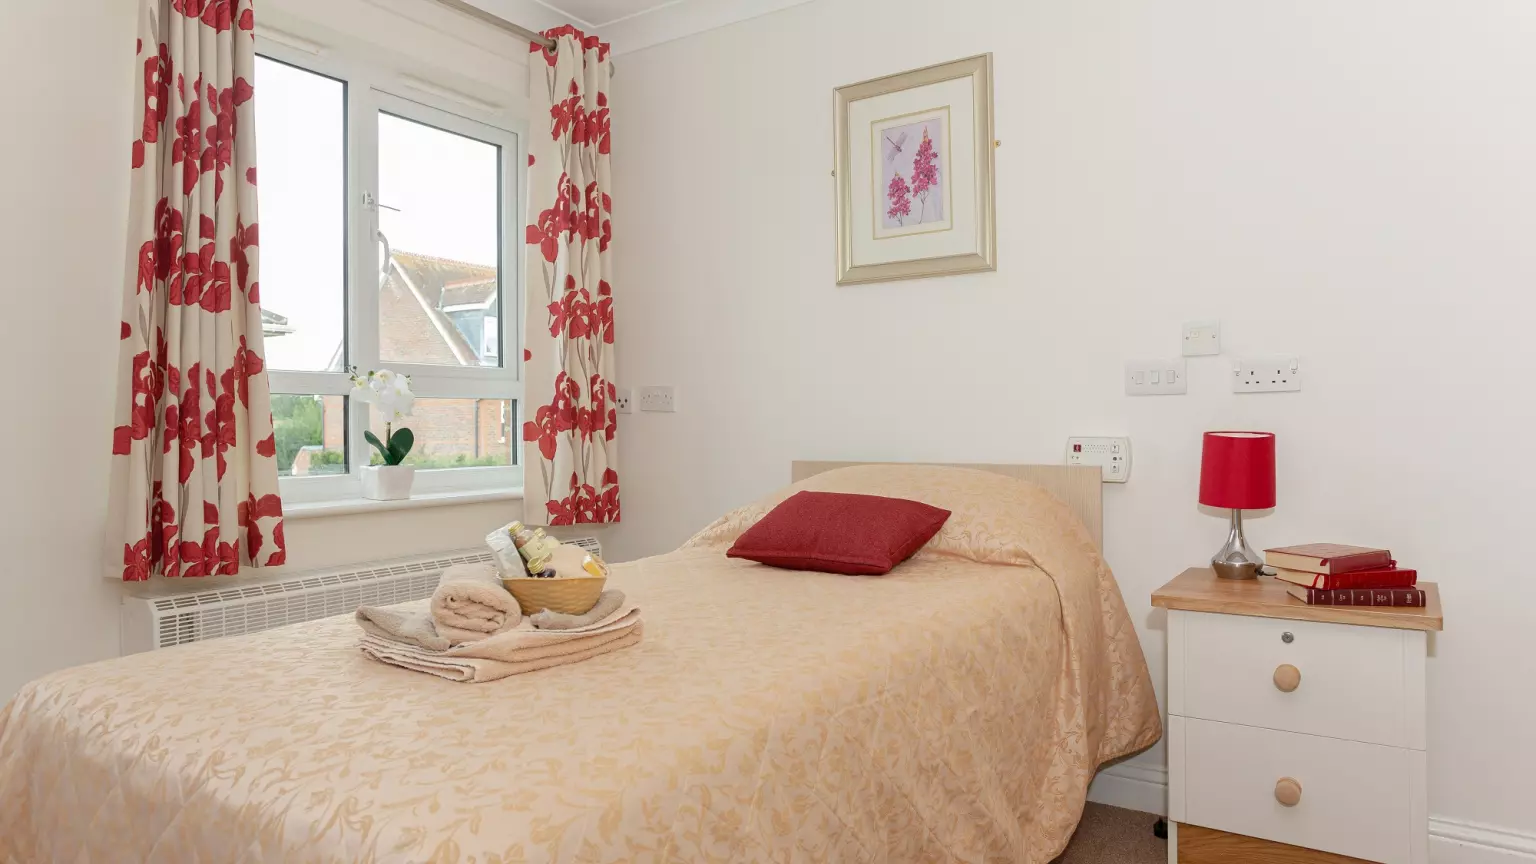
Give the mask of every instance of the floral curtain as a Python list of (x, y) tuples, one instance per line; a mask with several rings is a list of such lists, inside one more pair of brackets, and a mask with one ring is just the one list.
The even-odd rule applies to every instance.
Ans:
[[(612, 292), (609, 105), (609, 45), (574, 28), (562, 27), (545, 33), (557, 42), (553, 49), (531, 43), (530, 92), (535, 120), (529, 148), (529, 199), (525, 355), (525, 395), (529, 408), (524, 428), (526, 519), (539, 524), (613, 523), (620, 520), (617, 460)], [(547, 128), (538, 118), (549, 117)]]
[(250, 0), (141, 0), (135, 109), (129, 237), (130, 266), (124, 289), (113, 452), (112, 509), (122, 533), (112, 545), (121, 555), (121, 579), (138, 582), (156, 574), (185, 577), (234, 574), (245, 561), (257, 566), (283, 564), (285, 553), (258, 287), (254, 103), (254, 24)]

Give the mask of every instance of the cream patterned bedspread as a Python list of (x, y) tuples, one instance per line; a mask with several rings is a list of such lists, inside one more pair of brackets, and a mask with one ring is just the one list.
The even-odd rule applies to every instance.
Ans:
[(640, 645), (590, 661), (479, 685), (456, 684), (366, 660), (349, 617), (134, 656), (58, 672), (28, 685), (0, 715), (0, 860), (92, 862), (840, 862), (1049, 861), (1070, 837), (1096, 765), (1154, 743), (1161, 730), (1145, 663), (1113, 578), (1067, 509), (1040, 490), (1007, 478), (938, 469), (853, 469), (813, 477), (798, 487), (917, 497), (956, 512), (925, 551), (886, 577), (852, 577), (777, 570), (724, 558), (724, 547), (785, 493), (726, 516), (677, 552), (620, 566), (612, 579), (642, 606), (648, 634)]

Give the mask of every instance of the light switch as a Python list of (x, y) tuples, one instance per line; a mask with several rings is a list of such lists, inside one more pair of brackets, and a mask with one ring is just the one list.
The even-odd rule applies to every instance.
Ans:
[(1185, 362), (1181, 359), (1176, 360), (1127, 361), (1125, 365), (1125, 395), (1143, 396), (1152, 395), (1181, 395), (1187, 392)]

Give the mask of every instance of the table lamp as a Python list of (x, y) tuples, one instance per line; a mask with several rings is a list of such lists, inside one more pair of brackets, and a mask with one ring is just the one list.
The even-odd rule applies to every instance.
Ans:
[(1217, 431), (1204, 433), (1199, 499), (1202, 505), (1230, 509), (1230, 530), (1226, 542), (1211, 560), (1211, 566), (1219, 577), (1231, 579), (1256, 578), (1263, 562), (1249, 545), (1244, 536), (1242, 510), (1272, 508), (1276, 503), (1275, 468), (1275, 437), (1271, 432)]

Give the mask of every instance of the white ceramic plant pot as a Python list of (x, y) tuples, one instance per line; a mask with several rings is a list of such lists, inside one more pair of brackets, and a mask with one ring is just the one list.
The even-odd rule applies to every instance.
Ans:
[(368, 466), (363, 468), (362, 481), (362, 490), (364, 498), (375, 500), (400, 500), (409, 498), (414, 478), (415, 466), (405, 465), (393, 466)]

